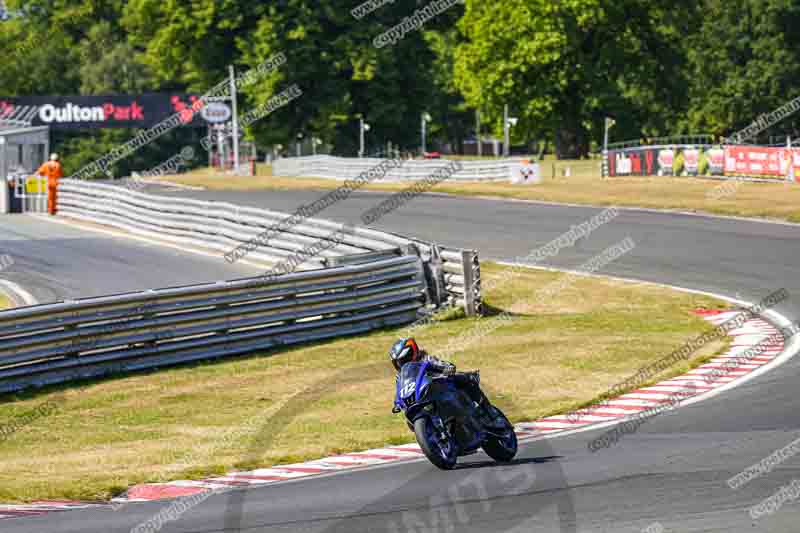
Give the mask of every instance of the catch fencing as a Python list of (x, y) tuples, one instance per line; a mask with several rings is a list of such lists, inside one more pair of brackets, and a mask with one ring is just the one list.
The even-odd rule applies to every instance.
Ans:
[(625, 141), (614, 142), (607, 145), (607, 150), (620, 150), (628, 148), (643, 147), (663, 147), (680, 145), (703, 146), (711, 146), (721, 141), (722, 137), (716, 137), (710, 134), (696, 134), (694, 135), (682, 135), (658, 137), (652, 137), (644, 139), (637, 139)]
[[(305, 157), (285, 158), (273, 162), (272, 174), (276, 176), (296, 176), (325, 178), (342, 180), (351, 179), (380, 165), (383, 160), (376, 158), (346, 158), (323, 155)], [(513, 169), (523, 161), (522, 157), (496, 160), (460, 160), (461, 169), (448, 177), (448, 181), (455, 180), (509, 180)], [(398, 168), (392, 168), (387, 171), (386, 175), (375, 181), (414, 181), (426, 178), (451, 164), (452, 160), (408, 160)]]
[(386, 258), (365, 263), (290, 274), (268, 280), (262, 277), (137, 292), (25, 307), (0, 312), (0, 393), (73, 380), (247, 353), (287, 345), (365, 332), (375, 329), (409, 323), (415, 320), (424, 304), (426, 283), (421, 259), (395, 251)]

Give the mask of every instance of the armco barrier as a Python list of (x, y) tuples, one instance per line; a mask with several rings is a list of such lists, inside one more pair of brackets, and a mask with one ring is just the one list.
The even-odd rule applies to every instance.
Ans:
[[(119, 187), (72, 180), (63, 180), (59, 183), (58, 198), (58, 214), (89, 222), (106, 225), (180, 244), (188, 244), (219, 252), (221, 261), (224, 253), (263, 234), (288, 215), (272, 211), (223, 203), (146, 194)], [(319, 219), (306, 219), (301, 223), (289, 227), (247, 255), (248, 260), (261, 262), (268, 266), (285, 260), (302, 249), (339, 231), (349, 232), (342, 241), (299, 265), (300, 269), (319, 268), (323, 258), (391, 248), (406, 245), (411, 241), (370, 230), (355, 228)]]
[[(328, 178), (341, 180), (350, 179), (379, 166), (383, 159), (373, 158), (345, 158), (320, 155), (314, 156), (279, 159), (273, 163), (272, 170), (274, 176), (298, 176)], [(499, 160), (460, 160), (461, 169), (448, 178), (448, 180), (509, 180), (511, 176), (511, 166), (521, 163), (522, 158), (511, 158)], [(439, 160), (406, 160), (401, 167), (388, 169), (386, 175), (375, 181), (416, 181), (430, 176), (439, 169), (447, 167), (452, 161), (441, 159)]]
[(26, 307), (0, 312), (0, 393), (78, 379), (252, 352), (279, 346), (353, 334), (414, 321), (424, 303), (425, 283), (421, 259), (416, 256), (397, 256), (365, 263), (289, 274), (267, 281), (257, 278), (145, 291)]
[[(290, 216), (285, 213), (225, 203), (146, 194), (117, 186), (66, 179), (59, 182), (58, 214), (85, 222), (115, 227), (170, 242), (195, 246), (218, 252), (221, 259), (224, 253), (275, 228), (277, 223)], [(461, 305), (470, 315), (481, 311), (479, 276), (467, 275), (467, 264), (472, 273), (478, 260), (476, 251), (444, 247), (373, 229), (351, 226), (316, 218), (307, 218), (297, 224), (281, 226), (280, 232), (246, 256), (248, 260), (258, 261), (268, 267), (285, 261), (306, 247), (340, 232), (335, 245), (301, 262), (297, 270), (320, 268), (326, 265), (328, 259), (349, 255), (400, 248), (410, 248), (422, 258), (429, 284), (429, 303), (437, 306), (452, 304)], [(434, 290), (437, 278), (441, 286), (441, 291)]]

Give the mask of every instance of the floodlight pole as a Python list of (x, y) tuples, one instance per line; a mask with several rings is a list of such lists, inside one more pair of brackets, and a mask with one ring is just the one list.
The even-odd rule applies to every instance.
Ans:
[(509, 155), (510, 129), (509, 124), (508, 107), (507, 103), (504, 107), (504, 144), (503, 153), (504, 157), (508, 157)]
[[(208, 167), (212, 169), (213, 163), (213, 158), (212, 153), (213, 149), (213, 145), (209, 141), (209, 148), (207, 152), (208, 154)], [(207, 122), (207, 139), (213, 139), (213, 133), (212, 127), (210, 122)]]
[(426, 152), (426, 124), (425, 115), (424, 112), (421, 116), (421, 154), (423, 157)]
[(226, 158), (227, 144), (225, 141), (225, 132), (223, 128), (217, 131), (219, 151), (220, 166), (223, 171), (226, 169)]
[(482, 148), (481, 133), (480, 112), (477, 108), (475, 112), (476, 128), (477, 155), (478, 157), (482, 157)]
[(234, 65), (229, 65), (230, 81), (230, 86), (232, 109), (232, 122), (233, 144), (234, 171), (237, 175), (239, 172), (239, 135), (238, 122), (237, 101), (237, 97)]
[(363, 117), (359, 119), (360, 140), (359, 158), (363, 158), (365, 150), (365, 125)]
[(609, 127), (609, 121), (607, 117), (604, 117), (604, 135), (601, 167), (602, 173), (602, 178), (608, 177), (608, 151)]

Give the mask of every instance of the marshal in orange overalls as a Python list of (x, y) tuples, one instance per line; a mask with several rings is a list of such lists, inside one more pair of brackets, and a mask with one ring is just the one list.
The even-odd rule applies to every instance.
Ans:
[(57, 203), (56, 198), (58, 181), (63, 175), (63, 171), (61, 163), (58, 161), (57, 155), (51, 156), (51, 160), (45, 163), (37, 170), (37, 174), (48, 178), (48, 211), (51, 215), (55, 215)]

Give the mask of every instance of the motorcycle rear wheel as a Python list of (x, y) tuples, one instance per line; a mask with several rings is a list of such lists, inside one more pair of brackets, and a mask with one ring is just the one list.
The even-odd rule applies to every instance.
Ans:
[(421, 449), (430, 462), (440, 469), (447, 470), (454, 468), (457, 462), (458, 452), (454, 442), (450, 441), (443, 443), (440, 442), (435, 428), (432, 421), (429, 417), (420, 417), (414, 423), (414, 432)]

